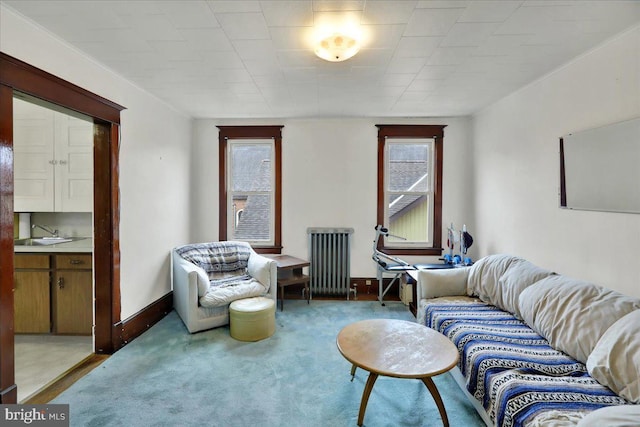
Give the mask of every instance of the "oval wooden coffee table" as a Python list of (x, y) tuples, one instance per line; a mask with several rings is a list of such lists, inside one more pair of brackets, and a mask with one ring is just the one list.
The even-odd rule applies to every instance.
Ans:
[(445, 408), (440, 395), (431, 377), (447, 372), (457, 364), (459, 356), (457, 349), (446, 337), (431, 329), (413, 322), (390, 319), (373, 319), (356, 322), (345, 327), (337, 335), (337, 346), (340, 352), (352, 365), (351, 374), (353, 379), (357, 366), (369, 372), (362, 397), (357, 424), (362, 426), (368, 400), (374, 384), (379, 375), (400, 378), (421, 379), (433, 397), (440, 413), (444, 426), (449, 425)]

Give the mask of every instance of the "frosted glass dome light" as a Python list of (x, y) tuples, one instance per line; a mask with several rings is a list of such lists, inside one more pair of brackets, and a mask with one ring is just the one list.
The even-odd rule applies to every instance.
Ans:
[(347, 60), (357, 54), (360, 48), (358, 41), (354, 38), (344, 34), (336, 33), (320, 40), (315, 50), (315, 54), (319, 57), (327, 61), (334, 62), (339, 62)]

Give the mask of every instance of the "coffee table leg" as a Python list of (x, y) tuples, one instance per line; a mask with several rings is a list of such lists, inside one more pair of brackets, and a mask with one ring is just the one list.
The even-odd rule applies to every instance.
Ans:
[(351, 382), (353, 382), (356, 370), (356, 366), (357, 365), (353, 364), (351, 370)]
[(434, 383), (431, 378), (427, 377), (428, 378), (421, 378), (421, 379), (430, 392), (437, 406), (443, 422), (444, 427), (449, 427), (448, 419), (444, 405), (440, 395)]
[(364, 389), (360, 407), (358, 419), (358, 426), (362, 426), (365, 412), (368, 401), (370, 395), (374, 384), (378, 376), (378, 374), (371, 372), (368, 378)]

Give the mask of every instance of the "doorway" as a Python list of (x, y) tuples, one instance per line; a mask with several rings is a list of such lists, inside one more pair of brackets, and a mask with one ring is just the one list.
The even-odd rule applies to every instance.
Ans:
[(125, 108), (10, 56), (0, 53), (0, 307), (0, 404), (17, 403), (17, 388), (15, 382), (14, 292), (13, 197), (13, 93), (18, 91), (86, 115), (92, 118), (94, 125), (94, 145), (93, 149), (94, 169), (93, 207), (94, 223), (93, 231), (95, 292), (94, 299), (94, 353), (110, 354), (122, 346), (118, 325), (120, 321), (119, 262), (119, 237), (118, 160), (120, 111)]
[(93, 303), (94, 283), (92, 263), (93, 243), (93, 118), (15, 91), (14, 92), (13, 110), (14, 196), (14, 287), (15, 379), (19, 403), (24, 402), (94, 353), (93, 346)]

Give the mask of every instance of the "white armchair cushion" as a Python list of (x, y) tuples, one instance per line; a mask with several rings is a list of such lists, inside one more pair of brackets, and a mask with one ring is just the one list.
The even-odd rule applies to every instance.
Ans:
[(271, 286), (271, 272), (272, 264), (277, 264), (276, 261), (262, 256), (256, 253), (249, 257), (248, 264), (248, 271), (249, 275), (255, 278), (268, 290)]
[(197, 275), (197, 280), (198, 296), (201, 297), (205, 296), (209, 290), (210, 282), (206, 273), (202, 268), (195, 266), (194, 272), (195, 271)]
[(238, 299), (248, 298), (252, 297), (265, 295), (269, 289), (255, 279), (247, 276), (230, 286), (211, 286), (206, 294), (199, 299), (201, 307), (215, 307), (229, 304)]
[[(636, 310), (621, 318), (610, 327), (600, 339), (589, 356), (586, 364), (589, 374), (595, 379), (629, 401), (640, 404), (640, 310)], [(640, 413), (636, 412), (638, 416), (636, 420), (640, 425)]]
[(179, 255), (174, 251), (172, 257), (173, 255), (173, 262), (175, 263), (175, 267), (179, 269), (178, 272), (184, 271), (185, 274), (195, 274), (198, 294), (198, 297), (202, 297), (208, 292), (209, 286), (209, 279), (206, 273), (203, 269), (196, 265), (186, 260)]

